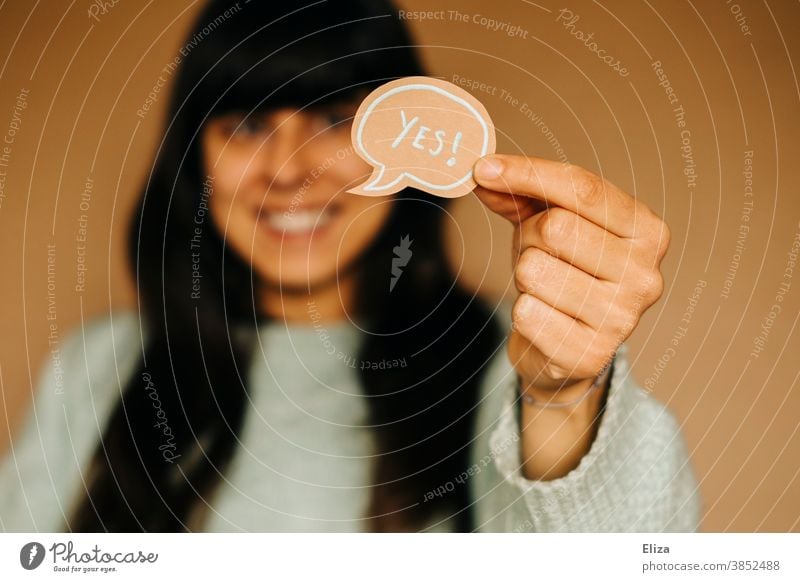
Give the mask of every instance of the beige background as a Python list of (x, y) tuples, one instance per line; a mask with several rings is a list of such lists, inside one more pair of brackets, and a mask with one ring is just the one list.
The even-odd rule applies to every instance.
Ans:
[[(445, 10), (445, 20), (410, 22), (432, 74), (451, 80), (455, 74), (497, 87), (496, 93), (472, 91), (488, 108), (498, 129), (498, 150), (558, 159), (553, 143), (523, 111), (523, 103), (548, 127), (570, 161), (596, 171), (644, 201), (665, 217), (673, 230), (673, 243), (664, 265), (668, 285), (664, 298), (650, 310), (630, 341), (635, 376), (674, 411), (681, 420), (706, 501), (704, 531), (800, 531), (799, 340), (795, 330), (800, 312), (800, 268), (794, 271), (780, 312), (767, 333), (765, 350), (756, 358), (749, 356), (783, 278), (789, 250), (800, 229), (799, 164), (800, 95), (796, 71), (800, 50), (795, 30), (800, 11), (796, 2), (610, 3), (575, 2), (566, 5), (578, 17), (574, 29), (593, 33), (598, 46), (621, 61), (631, 74), (620, 77), (556, 20), (562, 4), (508, 0), (504, 2), (403, 0), (407, 10)], [(120, 239), (163, 123), (164, 94), (142, 121), (136, 114), (165, 64), (171, 60), (200, 3), (125, 1), (92, 21), (86, 11), (91, 2), (4, 3), (0, 13), (0, 140), (9, 135), (17, 93), (29, 90), (19, 130), (14, 136), (0, 198), (1, 311), (3, 338), (0, 344), (0, 451), (17, 428), (48, 347), (48, 324), (55, 323), (55, 347), (78, 322), (133, 303)], [(487, 216), (472, 195), (458, 201), (457, 219), (466, 244), (462, 249), (457, 228), (450, 232), (455, 265), (464, 261), (462, 277), (494, 298), (510, 287), (510, 229), (502, 220)], [(651, 63), (659, 59), (683, 108), (698, 178), (691, 189), (683, 172), (680, 131)], [(726, 275), (733, 262), (745, 202), (744, 151), (753, 150), (753, 203), (747, 235), (727, 300), (721, 296)], [(75, 292), (80, 201), (88, 177), (93, 184), (89, 209), (86, 290)], [(706, 282), (684, 337), (675, 337), (697, 282)], [(522, 27), (515, 38), (471, 20), (476, 14)], [(54, 245), (53, 303), (48, 304), (48, 245)], [(676, 352), (658, 376), (655, 366), (671, 345)], [(501, 99), (501, 89), (520, 101), (515, 106)], [(468, 23), (453, 19), (448, 9), (467, 16)], [(750, 29), (742, 31), (736, 14)]]

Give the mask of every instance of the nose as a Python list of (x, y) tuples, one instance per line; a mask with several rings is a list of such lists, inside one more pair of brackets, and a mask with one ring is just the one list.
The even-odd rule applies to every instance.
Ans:
[(272, 116), (272, 125), (275, 129), (262, 148), (262, 158), (260, 162), (269, 185), (276, 187), (294, 187), (305, 179), (306, 170), (305, 155), (303, 145), (305, 138), (303, 129), (304, 125), (300, 115), (293, 111), (279, 111)]

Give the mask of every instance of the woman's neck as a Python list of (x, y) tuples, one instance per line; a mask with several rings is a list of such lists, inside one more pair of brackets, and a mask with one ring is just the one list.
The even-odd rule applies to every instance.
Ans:
[(352, 315), (352, 309), (355, 286), (354, 277), (350, 277), (335, 279), (313, 288), (290, 288), (273, 285), (265, 285), (262, 294), (262, 301), (263, 311), (270, 317), (289, 323), (304, 325), (310, 325), (315, 322), (324, 322), (331, 323), (345, 320)]

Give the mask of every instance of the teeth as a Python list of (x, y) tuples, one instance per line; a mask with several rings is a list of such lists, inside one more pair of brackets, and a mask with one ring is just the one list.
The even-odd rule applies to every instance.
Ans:
[(287, 213), (282, 212), (269, 214), (266, 217), (267, 224), (274, 229), (293, 234), (298, 233), (308, 233), (327, 224), (332, 218), (330, 208), (312, 211), (306, 210), (297, 210)]

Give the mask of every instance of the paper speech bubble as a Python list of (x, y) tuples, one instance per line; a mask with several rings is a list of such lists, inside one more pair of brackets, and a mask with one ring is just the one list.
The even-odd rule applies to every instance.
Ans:
[(482, 104), (465, 90), (449, 82), (424, 76), (402, 78), (382, 85), (367, 96), (358, 109), (353, 122), (351, 136), (355, 152), (373, 167), (373, 173), (367, 181), (347, 192), (370, 196), (385, 196), (411, 186), (441, 197), (453, 198), (465, 195), (477, 187), (472, 175), (472, 169), (478, 158), (495, 152), (496, 142), (494, 125)]

